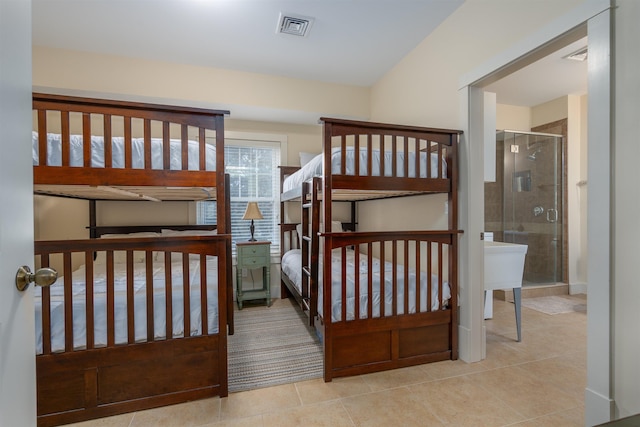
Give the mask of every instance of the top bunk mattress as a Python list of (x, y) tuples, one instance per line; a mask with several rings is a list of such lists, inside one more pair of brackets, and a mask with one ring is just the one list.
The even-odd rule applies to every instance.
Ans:
[[(352, 147), (346, 147), (345, 175), (364, 176), (403, 177), (416, 178), (416, 165), (415, 152), (408, 152), (408, 158), (405, 162), (405, 152), (400, 151), (395, 153), (396, 161), (396, 173), (393, 172), (393, 151), (384, 151), (384, 169), (381, 174), (381, 152), (373, 149), (371, 155), (372, 160), (371, 173), (367, 171), (367, 149), (359, 149), (359, 169), (356, 174), (355, 149)], [(323, 154), (318, 154), (296, 172), (286, 178), (283, 183), (283, 192), (300, 189), (302, 183), (314, 177), (323, 175)], [(430, 178), (439, 178), (438, 157), (437, 153), (420, 152), (419, 178), (427, 178), (427, 159), (429, 159)], [(341, 151), (339, 147), (333, 147), (331, 157), (331, 174), (337, 175), (341, 173), (342, 163)], [(446, 160), (442, 159), (442, 177), (447, 177), (447, 169)], [(405, 172), (405, 163), (409, 165)]]
[[(46, 166), (62, 166), (62, 135), (53, 133), (47, 133), (47, 153)], [(83, 139), (82, 135), (70, 135), (69, 148), (69, 167), (84, 167)], [(103, 136), (91, 136), (91, 168), (105, 168), (105, 145)], [(112, 159), (112, 168), (125, 168), (125, 137), (113, 137), (111, 141)], [(145, 169), (145, 151), (144, 138), (131, 138), (132, 169)], [(164, 169), (163, 158), (163, 140), (159, 138), (151, 138), (151, 169), (159, 170)], [(182, 163), (182, 140), (170, 139), (170, 170), (183, 170)], [(199, 170), (199, 142), (190, 140), (187, 145), (188, 159), (188, 170)], [(206, 143), (205, 148), (205, 166), (207, 171), (216, 171), (216, 154), (215, 145)], [(40, 165), (38, 134), (35, 130), (32, 134), (32, 151), (33, 165)]]

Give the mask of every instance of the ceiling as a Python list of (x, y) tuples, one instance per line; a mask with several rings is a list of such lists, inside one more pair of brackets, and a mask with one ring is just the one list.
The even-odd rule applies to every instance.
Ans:
[(587, 46), (587, 41), (586, 37), (568, 45), (522, 69), (484, 88), (487, 91), (496, 93), (496, 99), (499, 104), (503, 104), (528, 107), (532, 107), (565, 95), (582, 95), (587, 93), (587, 61), (578, 61), (565, 59), (565, 57)]
[[(32, 0), (33, 45), (93, 52), (282, 76), (307, 80), (362, 86), (371, 86), (413, 49), (465, 1), (463, 0), (164, 0)], [(491, 85), (488, 89), (497, 93), (498, 102), (514, 105), (531, 106), (571, 93), (586, 93), (586, 64), (558, 59), (558, 53)], [(309, 35), (304, 37), (276, 33), (280, 13), (312, 18)]]
[[(463, 0), (173, 0), (32, 0), (33, 45), (96, 52), (305, 79), (362, 86), (371, 86), (414, 48), (446, 18), (462, 4)], [(314, 18), (308, 36), (302, 37), (275, 33), (281, 13)]]

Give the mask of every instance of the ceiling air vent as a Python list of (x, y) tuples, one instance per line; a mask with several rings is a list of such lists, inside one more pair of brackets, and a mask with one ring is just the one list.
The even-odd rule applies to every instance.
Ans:
[(588, 59), (588, 46), (586, 46), (582, 48), (563, 57), (563, 58), (571, 60), (580, 61), (584, 61)]
[(276, 32), (279, 33), (303, 37), (307, 36), (313, 23), (313, 18), (296, 15), (280, 13), (278, 24)]

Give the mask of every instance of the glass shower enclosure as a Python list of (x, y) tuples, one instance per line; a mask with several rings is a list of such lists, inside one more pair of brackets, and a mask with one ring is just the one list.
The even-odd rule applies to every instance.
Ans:
[(525, 263), (523, 285), (540, 285), (566, 282), (564, 269), (566, 249), (565, 228), (564, 177), (565, 173), (564, 150), (564, 139), (561, 135), (503, 130), (496, 133), (496, 151), (497, 159), (496, 182), (485, 184), (485, 230), (494, 232), (494, 240), (529, 245)]

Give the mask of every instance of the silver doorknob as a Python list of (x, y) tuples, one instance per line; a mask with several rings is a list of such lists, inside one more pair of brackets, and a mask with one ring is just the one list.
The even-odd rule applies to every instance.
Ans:
[(19, 291), (23, 291), (27, 289), (28, 285), (33, 282), (38, 286), (44, 287), (52, 285), (57, 279), (58, 275), (57, 271), (51, 268), (42, 268), (33, 274), (28, 266), (23, 266), (18, 269), (15, 280), (16, 286)]

